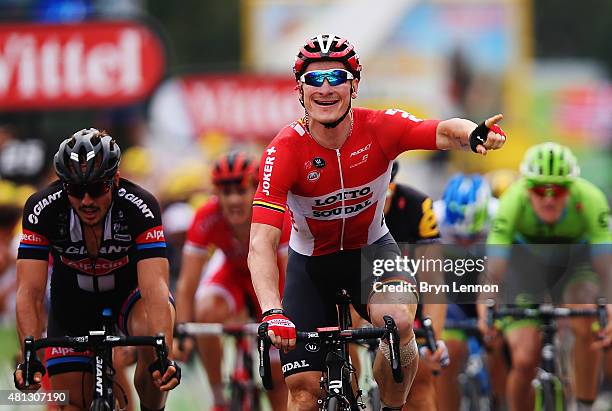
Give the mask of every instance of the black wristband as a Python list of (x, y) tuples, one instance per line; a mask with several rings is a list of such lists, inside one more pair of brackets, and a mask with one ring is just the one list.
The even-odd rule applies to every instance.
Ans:
[(279, 308), (272, 308), (274, 309), (270, 309), (262, 313), (262, 318), (263, 318), (270, 315), (277, 314), (285, 315), (283, 309)]
[(473, 152), (477, 153), (477, 145), (484, 145), (486, 142), (488, 133), (490, 129), (485, 125), (484, 121), (475, 128), (470, 135), (469, 139), (470, 147)]

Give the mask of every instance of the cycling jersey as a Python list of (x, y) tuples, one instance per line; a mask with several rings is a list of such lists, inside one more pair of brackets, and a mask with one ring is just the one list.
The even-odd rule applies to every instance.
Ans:
[(385, 222), (395, 240), (399, 243), (418, 243), (429, 242), (440, 238), (435, 214), (432, 209), (432, 200), (425, 194), (415, 189), (405, 185), (397, 184), (392, 197), (390, 207), (385, 216)]
[[(187, 234), (187, 238), (184, 247), (185, 252), (198, 255), (206, 255), (211, 257), (204, 272), (205, 274), (197, 290), (196, 299), (201, 295), (205, 296), (204, 290), (218, 292), (225, 300), (233, 313), (240, 313), (244, 307), (252, 308), (253, 313), (256, 318), (261, 318), (261, 312), (252, 283), (247, 263), (248, 245), (240, 242), (223, 216), (217, 196), (213, 198), (198, 209)], [(279, 255), (286, 252), (289, 239), (291, 222), (287, 216), (283, 225), (279, 246)], [(279, 258), (279, 292), (284, 288), (285, 268), (281, 259)], [(217, 249), (214, 254), (210, 252), (215, 248)]]
[(303, 122), (297, 121), (283, 128), (268, 146), (263, 155), (260, 165), (259, 185), (254, 200), (253, 222), (281, 227), (286, 204), (290, 211), (293, 224), (289, 246), (301, 255), (321, 255), (347, 249), (356, 249), (375, 242), (389, 231), (384, 221), (383, 210), (393, 159), (402, 152), (414, 149), (436, 149), (436, 130), (439, 122), (434, 120), (421, 120), (404, 111), (391, 109), (384, 111), (356, 108), (353, 111), (353, 125), (351, 133), (340, 149), (329, 149), (322, 146), (310, 135)]
[[(234, 267), (234, 269), (245, 272), (249, 272), (247, 261), (248, 249), (248, 244), (241, 243), (236, 237), (232, 229), (224, 217), (222, 213), (218, 199), (214, 197), (198, 209), (189, 229), (184, 247), (184, 251), (194, 254), (207, 255), (211, 254), (212, 248), (217, 248), (223, 251), (228, 264)], [(291, 222), (288, 215), (283, 223), (282, 219), (280, 227), (282, 229), (281, 238), (279, 244), (279, 251), (286, 251), (286, 247), (289, 240)]]
[(509, 244), (516, 243), (539, 244), (574, 244), (582, 242), (587, 242), (591, 244), (607, 244), (612, 243), (612, 235), (609, 230), (608, 222), (610, 211), (605, 195), (593, 184), (581, 178), (577, 178), (569, 188), (569, 194), (566, 207), (559, 221), (553, 224), (544, 224), (537, 216), (530, 202), (526, 180), (522, 178), (513, 184), (501, 197), (498, 209), (487, 240), (487, 244)]
[(102, 308), (111, 308), (115, 317), (120, 314), (121, 308), (126, 299), (138, 286), (137, 270), (136, 265), (138, 261), (149, 258), (166, 256), (166, 245), (158, 203), (152, 195), (142, 188), (127, 180), (120, 179), (118, 188), (113, 191), (113, 202), (104, 218), (103, 231), (97, 257), (90, 257), (84, 240), (83, 229), (79, 217), (70, 204), (60, 181), (56, 181), (30, 197), (25, 204), (23, 216), (23, 232), (18, 252), (18, 259), (52, 260), (51, 290), (51, 309), (61, 328), (69, 335), (84, 333), (100, 322)]

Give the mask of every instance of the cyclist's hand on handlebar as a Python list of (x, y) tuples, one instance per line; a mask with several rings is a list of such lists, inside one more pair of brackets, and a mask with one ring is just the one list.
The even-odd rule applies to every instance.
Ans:
[(33, 375), (30, 380), (28, 387), (25, 387), (25, 363), (18, 364), (14, 373), (14, 382), (16, 389), (25, 392), (33, 392), (38, 390), (41, 386), (42, 378), (46, 372), (45, 367), (37, 359), (30, 362), (30, 371)]
[(608, 318), (608, 322), (606, 327), (598, 332), (598, 338), (592, 345), (592, 349), (598, 349), (604, 348), (606, 349), (612, 346), (612, 321), (609, 320), (612, 319), (612, 304), (607, 304), (606, 309)]
[(483, 338), (483, 342), (488, 346), (492, 343), (494, 339), (498, 336), (499, 332), (496, 327), (490, 327), (487, 322), (486, 318), (479, 317), (478, 322), (478, 328)]
[(294, 324), (285, 316), (283, 311), (279, 309), (265, 311), (262, 321), (268, 323), (268, 335), (273, 345), (280, 349), (282, 349), (285, 353), (294, 348), (296, 343), (296, 329)]
[(447, 347), (442, 339), (436, 342), (437, 348), (435, 352), (431, 353), (430, 349), (426, 346), (421, 346), (419, 349), (420, 357), (424, 364), (428, 366), (432, 371), (438, 371), (442, 368), (446, 368), (450, 363), (450, 359)]
[[(175, 361), (169, 360), (168, 362), (168, 366), (165, 372), (162, 377), (159, 368), (155, 368), (151, 375), (153, 379), (154, 383), (159, 389), (161, 391), (168, 391), (173, 389), (180, 384), (181, 376), (181, 368)], [(150, 370), (154, 368), (155, 362), (150, 368)]]

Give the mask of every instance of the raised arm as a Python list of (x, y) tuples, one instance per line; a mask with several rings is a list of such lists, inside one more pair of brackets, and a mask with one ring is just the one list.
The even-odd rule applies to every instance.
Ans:
[[(453, 118), (439, 122), (436, 132), (436, 144), (438, 149), (443, 150), (470, 150), (470, 134), (476, 129), (477, 124), (469, 120), (458, 118)], [(493, 150), (501, 148), (507, 139), (497, 124), (503, 117), (502, 113), (489, 118), (485, 122), (485, 126), (491, 129), (487, 135), (487, 139), (484, 145), (478, 145), (477, 150), (479, 154), (486, 155), (487, 150)]]

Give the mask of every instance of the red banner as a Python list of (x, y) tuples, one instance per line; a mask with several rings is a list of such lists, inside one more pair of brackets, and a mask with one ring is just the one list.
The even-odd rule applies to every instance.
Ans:
[(179, 80), (183, 91), (189, 117), (197, 133), (201, 134), (212, 131), (220, 132), (237, 139), (246, 139), (259, 138), (272, 139), (282, 127), (304, 114), (298, 99), (297, 93), (294, 89), (295, 81), (291, 76), (235, 74), (237, 75), (203, 75), (183, 77)]
[(163, 76), (165, 63), (163, 46), (158, 37), (145, 25), (134, 22), (89, 22), (73, 24), (18, 24), (0, 25), (0, 110), (20, 110), (119, 106), (139, 101), (150, 94)]

